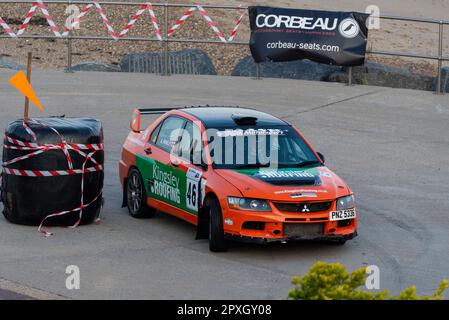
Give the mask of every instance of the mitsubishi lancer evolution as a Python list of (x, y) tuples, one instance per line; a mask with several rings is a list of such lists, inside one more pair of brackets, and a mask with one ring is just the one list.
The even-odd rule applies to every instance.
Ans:
[[(324, 156), (314, 150), (298, 130), (283, 120), (257, 110), (234, 107), (207, 107), (196, 107), (147, 109), (135, 109), (131, 120), (131, 132), (124, 143), (119, 167), (120, 179), (123, 186), (123, 206), (128, 208), (129, 214), (135, 218), (152, 217), (157, 210), (168, 213), (196, 225), (198, 239), (209, 239), (210, 251), (226, 251), (228, 240), (235, 240), (261, 243), (301, 240), (320, 240), (341, 244), (357, 236), (357, 214), (353, 192), (347, 184), (326, 166)], [(141, 129), (143, 115), (156, 114), (160, 117), (148, 126)]]

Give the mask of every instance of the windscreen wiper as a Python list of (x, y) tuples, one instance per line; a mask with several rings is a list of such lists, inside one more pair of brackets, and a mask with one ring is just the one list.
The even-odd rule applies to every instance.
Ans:
[(286, 168), (301, 168), (313, 165), (320, 165), (322, 164), (321, 161), (315, 160), (308, 160), (299, 163), (285, 164), (279, 164), (279, 167)]
[(308, 161), (304, 161), (293, 165), (295, 167), (301, 167), (299, 168), (304, 167), (314, 165), (322, 164), (322, 162), (317, 160), (306, 160)]
[(253, 163), (255, 164), (246, 164), (234, 167), (236, 168), (234, 169), (246, 169), (259, 168), (263, 168), (270, 167), (270, 165), (269, 163), (265, 164), (257, 163)]

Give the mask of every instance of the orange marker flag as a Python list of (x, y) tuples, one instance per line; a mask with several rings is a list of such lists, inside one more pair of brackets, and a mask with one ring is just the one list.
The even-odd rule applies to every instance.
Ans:
[(24, 95), (31, 101), (43, 112), (43, 108), (36, 95), (31, 85), (28, 81), (23, 71), (19, 71), (19, 72), (9, 79), (10, 84), (14, 86), (18, 91)]

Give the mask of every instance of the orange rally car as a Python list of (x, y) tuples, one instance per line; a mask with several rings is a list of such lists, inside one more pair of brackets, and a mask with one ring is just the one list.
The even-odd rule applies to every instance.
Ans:
[[(197, 226), (197, 239), (209, 239), (210, 251), (226, 251), (228, 239), (265, 243), (276, 241), (303, 240), (323, 240), (343, 244), (357, 235), (357, 216), (353, 193), (343, 180), (325, 166), (323, 155), (314, 151), (298, 130), (282, 120), (268, 114), (254, 110), (235, 107), (212, 107), (208, 106), (172, 109), (134, 109), (131, 125), (131, 131), (123, 146), (119, 169), (121, 182), (123, 186), (123, 207), (127, 207), (131, 216), (136, 218), (151, 217), (158, 210), (174, 215)], [(162, 114), (159, 118), (148, 127), (141, 131), (141, 116), (146, 114)]]

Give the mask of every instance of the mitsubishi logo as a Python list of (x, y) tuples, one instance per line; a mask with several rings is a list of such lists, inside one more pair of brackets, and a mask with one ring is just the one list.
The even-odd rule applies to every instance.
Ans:
[(310, 210), (307, 205), (308, 204), (304, 204), (302, 211), (303, 212), (310, 212)]

